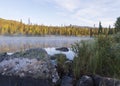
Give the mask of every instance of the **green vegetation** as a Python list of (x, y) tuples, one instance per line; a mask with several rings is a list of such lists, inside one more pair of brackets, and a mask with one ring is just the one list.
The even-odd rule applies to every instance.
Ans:
[[(109, 28), (103, 28), (100, 21), (99, 26), (99, 28), (81, 27), (75, 26), (69, 25), (71, 26), (64, 26), (60, 27), (56, 26), (52, 27), (54, 26), (35, 25), (30, 24), (23, 24), (22, 21), (20, 22), (2, 19), (0, 19), (0, 35), (32, 35), (36, 36), (50, 35), (56, 35), (75, 36), (86, 36), (90, 35), (91, 36), (95, 36), (94, 40), (90, 40), (78, 42), (72, 45), (72, 49), (76, 54), (76, 55), (73, 61), (73, 65), (72, 63), (65, 64), (66, 60), (67, 62), (66, 56), (61, 54), (55, 55), (55, 59), (57, 57), (58, 68), (57, 69), (60, 76), (62, 76), (67, 72), (69, 72), (69, 68), (72, 71), (76, 79), (85, 74), (89, 75), (92, 74), (98, 74), (98, 75), (111, 77), (120, 78), (120, 37), (120, 33), (116, 33), (120, 31), (120, 17), (118, 17), (116, 22), (115, 25), (115, 29), (114, 29), (109, 26)], [(29, 21), (30, 23), (30, 20)]]
[(52, 56), (51, 59), (54, 60), (56, 59), (58, 64), (63, 65), (65, 62), (66, 60), (67, 62), (67, 58), (65, 54), (56, 54)]
[[(98, 35), (98, 30), (100, 30), (101, 32), (101, 29), (97, 28), (89, 27), (82, 27), (73, 25), (65, 26), (47, 26), (43, 25), (31, 24), (30, 19), (28, 21), (30, 22), (27, 24), (22, 23), (22, 19), (20, 22), (11, 20), (7, 20), (3, 19), (0, 18), (0, 35), (28, 35), (26, 36), (32, 35), (36, 36), (45, 35), (59, 35), (72, 36), (70, 35), (75, 36), (87, 36), (91, 35), (89, 36), (94, 36)], [(102, 32), (103, 33), (108, 33), (109, 29), (107, 28), (102, 28)], [(113, 29), (112, 29), (113, 31), (115, 30)]]
[(65, 64), (66, 61), (68, 60), (65, 54), (56, 54), (51, 58), (54, 59), (57, 61), (57, 68), (58, 74), (60, 77), (61, 78), (64, 76), (67, 70), (65, 67), (66, 67)]
[(98, 74), (102, 76), (106, 76), (111, 77), (120, 78), (120, 64), (119, 66), (120, 62), (120, 33), (118, 33), (118, 34), (110, 36), (99, 35), (99, 36), (92, 41), (84, 41), (75, 43), (72, 47), (73, 50), (76, 54), (76, 56), (73, 61), (73, 69), (74, 75), (76, 78), (76, 79), (85, 74)]
[(98, 34), (101, 34), (102, 33), (102, 29), (103, 29), (100, 21), (99, 24)]
[(116, 32), (120, 31), (120, 17), (118, 17), (115, 23), (115, 32)]

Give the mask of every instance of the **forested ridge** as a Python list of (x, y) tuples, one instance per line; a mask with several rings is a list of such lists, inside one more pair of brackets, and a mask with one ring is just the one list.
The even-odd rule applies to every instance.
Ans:
[[(37, 35), (35, 36), (48, 35), (58, 35), (73, 36), (90, 36), (88, 35), (93, 36), (98, 35), (100, 33), (99, 28), (91, 27), (84, 27), (72, 25), (66, 26), (49, 26), (34, 24), (33, 25), (29, 19), (28, 24), (24, 24), (21, 19), (20, 21), (8, 20), (0, 18), (0, 35), (35, 35), (33, 36)], [(101, 30), (103, 34), (107, 34), (112, 30), (113, 33), (114, 31), (114, 30), (110, 28), (102, 28), (102, 30)]]

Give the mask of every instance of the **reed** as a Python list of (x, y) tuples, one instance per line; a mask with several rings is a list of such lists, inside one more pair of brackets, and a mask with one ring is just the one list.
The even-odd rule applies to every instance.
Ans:
[(76, 56), (73, 61), (73, 69), (74, 75), (77, 79), (78, 78), (83, 75), (85, 74), (89, 75), (93, 74), (97, 74), (102, 76), (111, 77), (120, 78), (120, 64), (119, 66), (120, 60), (120, 33), (115, 35), (110, 36), (100, 35), (92, 41), (84, 41), (78, 42), (72, 45), (72, 49), (76, 54)]

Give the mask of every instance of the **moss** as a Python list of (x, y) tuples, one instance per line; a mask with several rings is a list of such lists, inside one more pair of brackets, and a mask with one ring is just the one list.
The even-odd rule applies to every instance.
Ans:
[(38, 60), (43, 59), (47, 57), (48, 57), (48, 54), (47, 53), (44, 49), (38, 48), (34, 49), (31, 49), (24, 51), (14, 53), (11, 57), (20, 58), (21, 57), (33, 59), (31, 58), (37, 58)]

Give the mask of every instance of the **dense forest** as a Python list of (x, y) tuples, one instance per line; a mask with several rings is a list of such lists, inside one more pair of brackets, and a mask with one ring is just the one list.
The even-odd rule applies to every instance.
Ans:
[(66, 26), (49, 26), (34, 24), (31, 23), (30, 19), (28, 19), (28, 24), (24, 24), (21, 19), (20, 21), (8, 20), (0, 18), (0, 35), (25, 35), (29, 36), (34, 35), (34, 36), (53, 35), (58, 35), (73, 36), (94, 36), (100, 34), (98, 33), (107, 34), (112, 34), (114, 31), (114, 29), (109, 28), (111, 27), (105, 28), (103, 28), (101, 24), (101, 22), (99, 22), (99, 26), (98, 28), (94, 27), (84, 27), (72, 25)]

